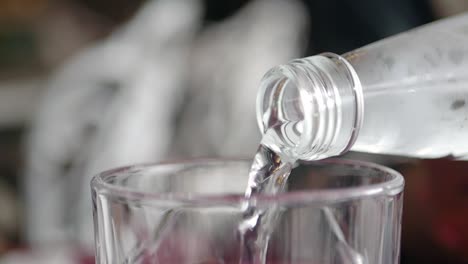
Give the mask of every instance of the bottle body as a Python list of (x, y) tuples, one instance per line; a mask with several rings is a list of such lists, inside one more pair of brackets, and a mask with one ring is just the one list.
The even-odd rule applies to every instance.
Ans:
[(425, 26), (370, 45), (342, 56), (353, 66), (360, 80), (364, 99), (364, 121), (353, 149), (360, 151), (432, 158), (448, 156), (460, 157), (468, 154), (468, 15), (462, 15)]
[[(273, 77), (262, 80), (258, 111), (259, 123), (264, 132), (271, 132), (271, 112), (265, 117), (266, 109), (273, 105), (278, 108), (276, 116), (284, 116), (284, 113), (294, 112), (295, 118), (293, 123), (301, 129), (294, 138), (281, 149), (302, 149), (297, 153), (297, 158), (307, 160), (327, 157), (341, 154), (349, 149), (366, 152), (432, 158), (448, 156), (462, 157), (468, 154), (468, 15), (461, 15), (424, 26), (380, 41), (340, 56), (325, 54), (294, 61), (277, 69)], [(267, 145), (274, 145), (288, 137), (289, 131), (284, 129), (275, 133)], [(272, 85), (274, 79), (286, 78), (291, 84), (280, 89)], [(301, 71), (306, 73), (298, 74), (297, 65), (303, 65)], [(322, 122), (315, 122), (312, 117), (320, 117)], [(327, 131), (320, 135), (317, 130)], [(281, 93), (276, 99), (272, 95)], [(283, 74), (292, 71), (296, 74)], [(289, 118), (285, 123), (292, 123)], [(301, 80), (301, 76), (309, 76)]]

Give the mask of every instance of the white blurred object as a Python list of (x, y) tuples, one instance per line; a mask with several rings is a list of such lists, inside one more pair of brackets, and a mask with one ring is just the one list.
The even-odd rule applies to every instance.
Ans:
[(253, 157), (260, 140), (260, 133), (257, 125), (255, 113), (255, 104), (257, 92), (257, 87), (261, 78), (266, 71), (275, 65), (286, 62), (302, 53), (304, 42), (300, 38), (306, 34), (307, 16), (302, 5), (295, 1), (267, 0), (253, 2), (233, 17), (221, 23), (213, 25), (201, 33), (194, 46), (193, 57), (191, 61), (190, 84), (188, 95), (189, 101), (184, 105), (178, 130), (176, 150), (186, 156), (234, 156)]
[[(182, 93), (188, 53), (195, 32), (198, 28), (200, 9), (197, 1), (162, 0), (150, 1), (128, 25), (98, 45), (85, 51), (65, 65), (53, 78), (34, 123), (28, 146), (27, 176), (28, 240), (41, 245), (45, 242), (68, 239), (67, 232), (74, 231), (69, 227), (83, 227), (77, 232), (87, 240), (92, 239), (91, 210), (89, 195), (89, 180), (92, 175), (103, 169), (124, 164), (163, 159), (171, 140), (172, 130), (171, 119)], [(86, 228), (81, 225), (85, 221)]]
[(92, 212), (89, 187), (89, 181), (94, 174), (108, 168), (135, 163), (157, 161), (173, 157), (206, 156), (252, 156), (259, 141), (259, 134), (255, 119), (255, 101), (258, 82), (265, 71), (275, 65), (301, 55), (301, 37), (305, 30), (307, 18), (301, 5), (297, 1), (265, 0), (254, 1), (228, 20), (208, 27), (196, 38), (195, 34), (201, 30), (201, 4), (197, 1), (171, 0), (149, 1), (130, 23), (106, 40), (80, 54), (63, 67), (52, 80), (34, 123), (27, 150), (27, 177), (28, 239), (36, 245), (57, 241), (77, 238), (87, 245), (92, 245), (93, 237)]

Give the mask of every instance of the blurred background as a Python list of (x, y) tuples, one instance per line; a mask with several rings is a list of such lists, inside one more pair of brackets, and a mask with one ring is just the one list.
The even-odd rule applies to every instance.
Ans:
[[(85, 253), (92, 244), (92, 229), (90, 200), (88, 186), (90, 176), (104, 169), (134, 163), (203, 156), (252, 156), (260, 139), (255, 119), (256, 86), (264, 72), (276, 64), (325, 51), (342, 53), (431, 21), (468, 10), (468, 1), (462, 0), (326, 0), (281, 1), (277, 0), (192, 0), (60, 0), (0, 0), (0, 263), (93, 263), (92, 258)], [(406, 186), (402, 242), (402, 263), (468, 263), (468, 166), (465, 162), (445, 160), (420, 160), (353, 154), (355, 158), (370, 160), (391, 166), (403, 173), (407, 182)]]

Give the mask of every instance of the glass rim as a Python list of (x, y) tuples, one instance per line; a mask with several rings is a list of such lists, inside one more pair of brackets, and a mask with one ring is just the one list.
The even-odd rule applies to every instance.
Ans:
[[(134, 171), (136, 169), (140, 169), (187, 164), (210, 164), (232, 162), (251, 162), (250, 159), (199, 158), (191, 159), (152, 163), (145, 163), (128, 166), (119, 167), (104, 171), (94, 176), (90, 184), (92, 190), (101, 195), (102, 194), (126, 200), (132, 200), (137, 199), (144, 202), (150, 203), (157, 202), (168, 202), (172, 204), (177, 203), (194, 206), (211, 206), (244, 203), (246, 199), (243, 193), (237, 194), (213, 194), (191, 193), (156, 193), (141, 191), (134, 188), (129, 188), (110, 183), (105, 180), (119, 173)], [(398, 172), (390, 168), (370, 162), (338, 158), (329, 159), (309, 162), (303, 164), (325, 164), (350, 166), (376, 170), (391, 176), (389, 180), (378, 183), (358, 186), (339, 188), (315, 189), (308, 191), (303, 190), (299, 191), (286, 192), (274, 195), (256, 195), (252, 197), (258, 205), (275, 203), (284, 204), (321, 203), (332, 203), (359, 198), (378, 196), (384, 195), (389, 196), (395, 196), (403, 191), (405, 183), (403, 176)]]

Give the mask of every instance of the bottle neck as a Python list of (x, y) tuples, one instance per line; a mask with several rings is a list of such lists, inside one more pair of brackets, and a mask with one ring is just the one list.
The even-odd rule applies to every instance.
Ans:
[(260, 129), (264, 133), (263, 144), (277, 152), (296, 159), (309, 160), (319, 159), (342, 154), (351, 148), (357, 138), (363, 119), (363, 98), (361, 84), (357, 75), (352, 66), (341, 56), (330, 53), (325, 53), (320, 55), (294, 60), (285, 65), (278, 66), (270, 70), (261, 81), (259, 93), (257, 97), (257, 118)]

